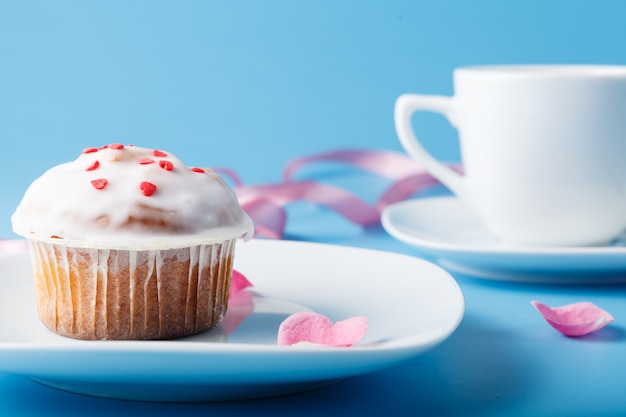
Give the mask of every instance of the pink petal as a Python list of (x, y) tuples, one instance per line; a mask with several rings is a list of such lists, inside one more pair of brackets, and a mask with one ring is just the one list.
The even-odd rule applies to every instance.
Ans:
[(255, 307), (253, 294), (248, 291), (241, 291), (234, 294), (231, 293), (228, 304), (228, 309), (221, 323), (221, 326), (226, 333), (226, 334), (230, 334), (234, 332), (247, 317), (254, 313), (254, 309)]
[(244, 289), (254, 286), (243, 274), (238, 271), (233, 269), (227, 311), (221, 323), (222, 327), (227, 334), (231, 333), (250, 315), (254, 313), (254, 299), (252, 294)]
[(538, 301), (532, 301), (531, 303), (551, 326), (566, 336), (582, 336), (601, 329), (612, 322), (614, 319), (609, 313), (589, 302), (581, 302), (558, 307), (550, 307)]
[(247, 288), (254, 286), (241, 272), (234, 270), (232, 272), (232, 276), (230, 290), (230, 295), (231, 297), (237, 294)]
[(277, 341), (278, 345), (291, 345), (302, 342), (307, 342), (315, 344), (339, 347), (348, 347), (358, 342), (364, 337), (368, 330), (368, 323), (366, 318), (362, 316), (353, 317), (333, 324), (330, 319), (323, 315), (312, 312), (298, 312), (290, 316), (280, 324)]
[(244, 291), (245, 289), (253, 286), (246, 276), (240, 272), (233, 269), (232, 278), (230, 284), (230, 293), (228, 296), (228, 308), (221, 324), (222, 328), (227, 334), (231, 334), (250, 314), (254, 313), (254, 298), (249, 291)]

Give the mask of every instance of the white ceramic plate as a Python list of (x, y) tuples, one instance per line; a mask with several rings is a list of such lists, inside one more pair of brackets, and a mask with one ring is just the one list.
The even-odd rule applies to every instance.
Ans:
[(432, 198), (409, 200), (391, 205), (382, 212), (382, 224), (389, 234), (401, 241), (418, 248), (422, 253), (434, 257), (440, 265), (451, 271), (482, 278), (511, 281), (554, 283), (609, 283), (626, 282), (626, 249), (623, 238), (617, 239), (610, 246), (594, 247), (539, 248), (523, 248), (507, 246), (499, 242), (489, 234), (475, 214), (454, 197), (437, 197)]
[[(214, 401), (255, 398), (298, 392), (323, 386), (349, 377), (382, 369), (411, 358), (440, 343), (454, 331), (463, 316), (464, 302), (461, 291), (451, 276), (438, 266), (414, 257), (378, 251), (300, 242), (255, 240), (238, 245), (235, 267), (254, 283), (253, 301), (230, 308), (224, 326), (193, 337), (164, 341), (81, 341), (58, 336), (41, 325), (37, 317), (29, 258), (26, 252), (0, 256), (0, 371), (24, 375), (47, 385), (83, 394), (123, 399), (159, 401)], [(280, 347), (275, 344), (278, 326), (289, 314), (308, 309), (324, 314), (334, 321), (360, 315), (368, 317), (369, 331), (364, 340), (351, 348), (336, 348), (307, 345)]]

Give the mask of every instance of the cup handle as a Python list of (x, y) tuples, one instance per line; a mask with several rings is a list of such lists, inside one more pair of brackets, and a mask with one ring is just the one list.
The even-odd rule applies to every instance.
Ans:
[(430, 95), (404, 94), (397, 99), (394, 113), (396, 130), (401, 144), (409, 155), (419, 163), (432, 175), (447, 187), (462, 200), (469, 201), (468, 192), (464, 181), (464, 177), (437, 160), (429, 153), (422, 146), (414, 133), (411, 123), (411, 115), (417, 111), (427, 111), (440, 113), (445, 116), (452, 125), (456, 127), (456, 107), (453, 97)]

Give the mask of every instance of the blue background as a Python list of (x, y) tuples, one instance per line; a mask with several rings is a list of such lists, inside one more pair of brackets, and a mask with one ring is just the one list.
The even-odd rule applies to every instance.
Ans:
[[(284, 166), (292, 159), (309, 154), (347, 148), (401, 150), (393, 124), (393, 101), (404, 92), (452, 95), (451, 71), (458, 66), (521, 63), (579, 63), (626, 64), (626, 0), (476, 0), (162, 1), (0, 1), (0, 191), (0, 238), (13, 236), (9, 218), (27, 186), (48, 167), (76, 158), (83, 148), (117, 141), (170, 150), (189, 165), (230, 167), (239, 173), (248, 185), (280, 181)], [(353, 379), (324, 390), (272, 400), (210, 405), (147, 404), (96, 399), (51, 390), (15, 375), (0, 374), (0, 414), (82, 416), (87, 409), (94, 415), (292, 415), (296, 409), (304, 415), (347, 415), (367, 410), (375, 415), (621, 415), (625, 409), (626, 333), (625, 286), (572, 287), (493, 283), (456, 275), (466, 298), (467, 313), (457, 332), (439, 348), (400, 367)], [(588, 300), (612, 311), (616, 323), (591, 338), (568, 340), (550, 328), (528, 304), (534, 298), (555, 306)], [(335, 230), (326, 213), (316, 212), (313, 219), (291, 215), (289, 236), (415, 254), (413, 250), (387, 236), (381, 228)], [(459, 160), (456, 133), (441, 116), (424, 114), (415, 115), (416, 131), (438, 159)]]
[[(524, 0), (356, 1), (65, 1), (24, 1), (0, 2), (0, 136), (4, 149), (0, 172), (3, 196), (0, 208), (0, 237), (12, 237), (9, 218), (28, 184), (50, 166), (75, 158), (84, 147), (119, 142), (168, 149), (189, 165), (225, 166), (236, 170), (248, 184), (278, 181), (285, 164), (294, 157), (341, 148), (357, 148), (401, 150), (395, 135), (392, 116), (394, 99), (404, 92), (452, 94), (451, 74), (455, 66), (512, 63), (626, 63), (625, 1)], [(440, 159), (459, 160), (456, 133), (440, 115), (417, 115), (417, 131), (428, 148)]]

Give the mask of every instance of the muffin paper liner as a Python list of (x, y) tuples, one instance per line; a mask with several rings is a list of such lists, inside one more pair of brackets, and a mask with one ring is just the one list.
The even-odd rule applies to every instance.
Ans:
[(235, 244), (235, 239), (216, 244), (170, 249), (141, 251), (69, 247), (65, 245), (29, 240), (31, 251), (39, 315), (42, 322), (56, 333), (80, 339), (102, 339), (121, 340), (160, 339), (184, 336), (202, 332), (218, 325), (226, 313)]

